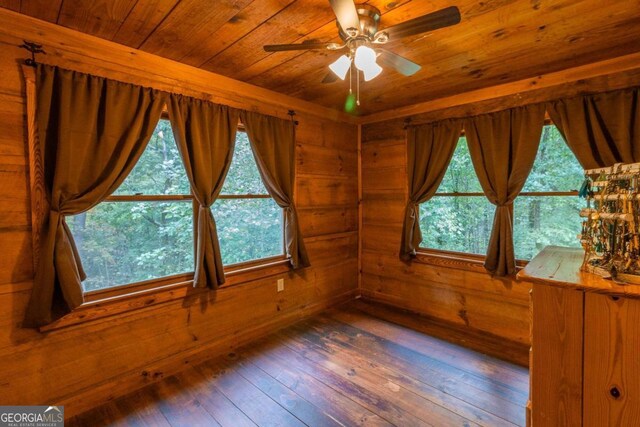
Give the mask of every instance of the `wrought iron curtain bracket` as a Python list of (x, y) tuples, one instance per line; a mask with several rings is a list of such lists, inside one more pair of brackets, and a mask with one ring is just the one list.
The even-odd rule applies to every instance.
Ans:
[(294, 115), (295, 117), (296, 113), (294, 110), (288, 110), (288, 113), (287, 113), (291, 118), (291, 120), (294, 125), (298, 125), (299, 122), (296, 120), (294, 120)]
[(24, 59), (24, 63), (29, 66), (34, 67), (37, 65), (35, 55), (39, 53), (46, 54), (46, 52), (42, 49), (42, 45), (27, 41), (23, 39), (23, 44), (18, 47), (25, 49), (31, 53), (31, 58)]

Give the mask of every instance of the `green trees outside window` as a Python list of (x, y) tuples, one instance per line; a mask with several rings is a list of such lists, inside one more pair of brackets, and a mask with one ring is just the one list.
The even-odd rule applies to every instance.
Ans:
[[(583, 180), (583, 170), (555, 127), (547, 124), (543, 129), (540, 146), (534, 165), (521, 194), (514, 203), (514, 245), (516, 258), (528, 261), (547, 245), (579, 247), (578, 236), (581, 222), (578, 213), (584, 202), (578, 198), (576, 190)], [(420, 207), (420, 224), (424, 239), (421, 245), (425, 248), (484, 255), (486, 251), (493, 221), (494, 207), (485, 197), (473, 168), (465, 137), (461, 136), (448, 169), (436, 195)]]
[[(73, 233), (87, 277), (83, 284), (85, 292), (192, 272), (194, 268), (194, 205), (189, 183), (175, 142), (169, 121), (164, 119), (159, 122), (145, 151), (131, 173), (112, 196), (89, 211), (68, 218), (67, 222)], [(216, 220), (223, 261), (227, 265), (283, 254), (282, 211), (268, 195), (260, 178), (246, 133), (238, 132), (232, 164), (220, 197), (212, 208)]]

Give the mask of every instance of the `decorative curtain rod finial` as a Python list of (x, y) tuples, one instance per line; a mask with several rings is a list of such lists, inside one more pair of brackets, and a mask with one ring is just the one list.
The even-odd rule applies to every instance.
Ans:
[(46, 52), (42, 49), (42, 45), (27, 41), (23, 39), (23, 44), (18, 47), (25, 49), (31, 53), (31, 58), (24, 59), (24, 63), (29, 66), (34, 67), (38, 64), (35, 59), (35, 54), (39, 53), (46, 54)]

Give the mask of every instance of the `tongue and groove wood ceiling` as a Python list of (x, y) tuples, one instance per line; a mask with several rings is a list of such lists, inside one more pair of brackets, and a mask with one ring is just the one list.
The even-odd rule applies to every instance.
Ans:
[[(455, 26), (390, 42), (385, 47), (422, 65), (422, 70), (412, 77), (405, 77), (387, 69), (377, 78), (361, 85), (362, 104), (358, 114), (368, 114), (480, 88), (522, 79), (621, 55), (640, 51), (640, 0), (368, 0), (382, 12), (381, 28), (453, 5), (460, 9), (462, 22)], [(0, 0), (2, 7), (184, 63), (326, 106), (342, 110), (348, 87), (348, 82), (321, 83), (330, 63), (342, 53), (324, 51), (268, 53), (261, 48), (264, 44), (296, 43), (307, 41), (338, 42), (335, 18), (328, 0)]]

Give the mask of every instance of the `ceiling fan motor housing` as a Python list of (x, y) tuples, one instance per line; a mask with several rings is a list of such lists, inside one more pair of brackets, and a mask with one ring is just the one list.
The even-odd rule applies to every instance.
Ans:
[(374, 35), (378, 32), (378, 26), (380, 21), (381, 13), (376, 7), (366, 4), (362, 4), (360, 5), (356, 5), (356, 9), (360, 20), (360, 28), (353, 32), (351, 32), (348, 28), (346, 32), (342, 30), (340, 24), (336, 21), (341, 39), (346, 42), (351, 39), (358, 38), (365, 38), (370, 41), (373, 40)]

